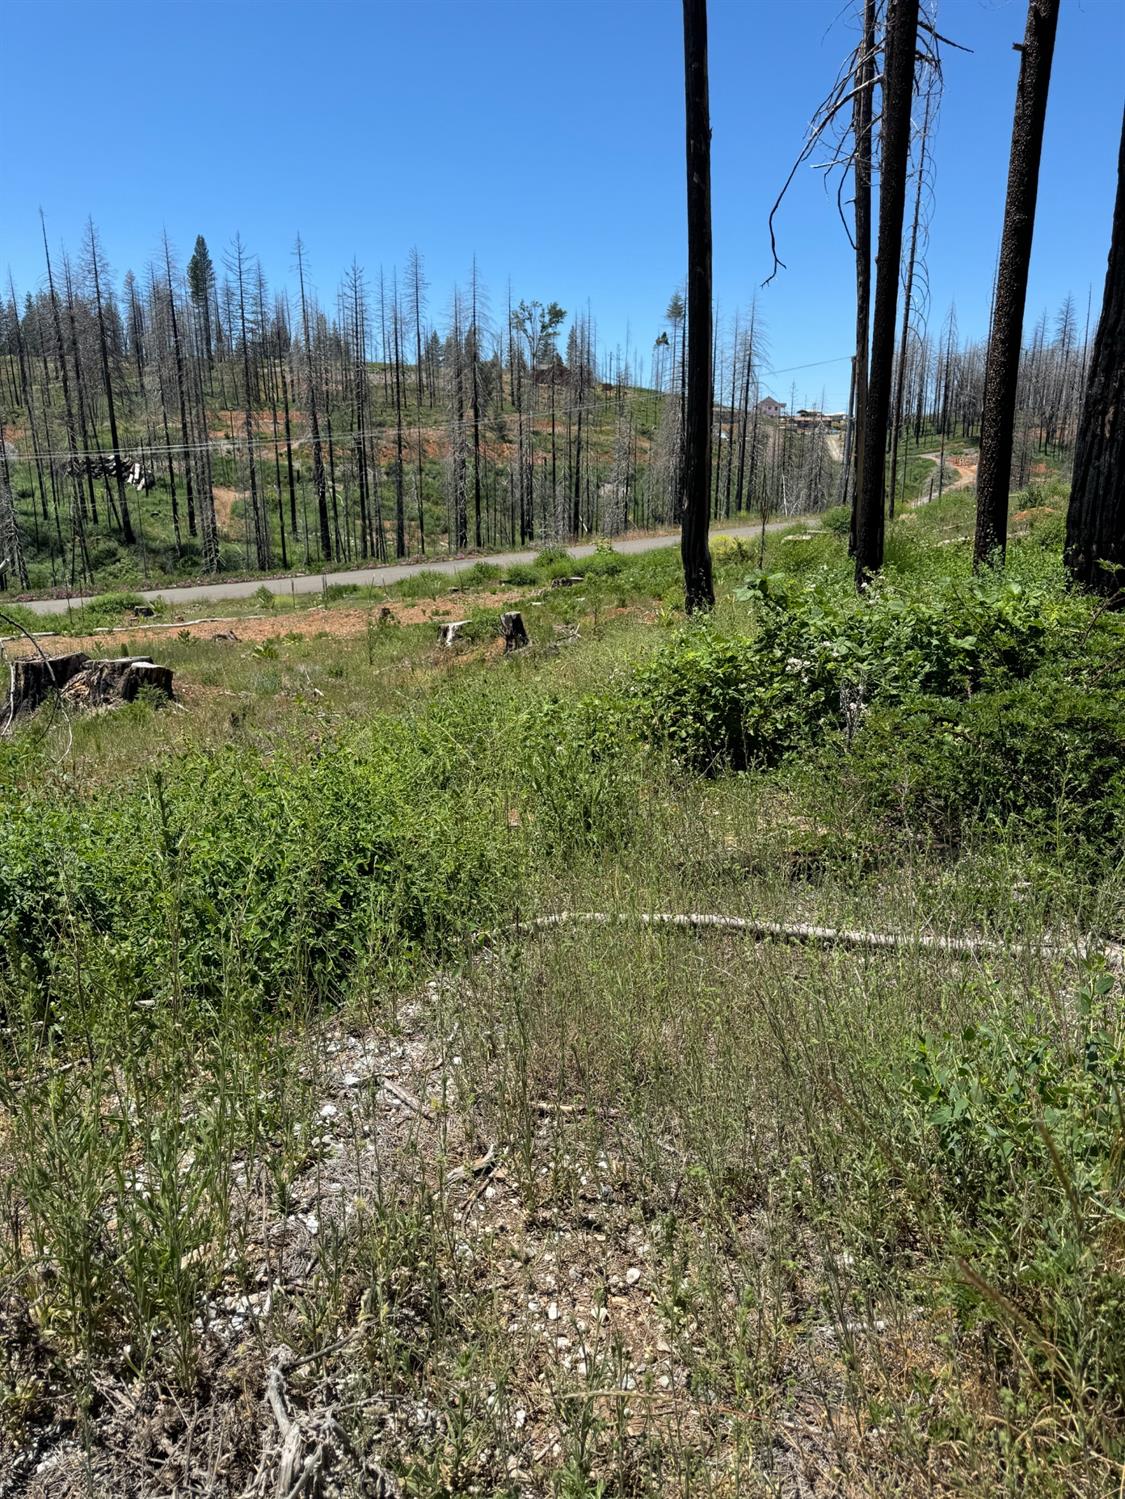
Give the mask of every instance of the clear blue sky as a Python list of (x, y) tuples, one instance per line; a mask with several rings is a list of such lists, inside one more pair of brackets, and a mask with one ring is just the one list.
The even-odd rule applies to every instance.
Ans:
[[(4, 144), (0, 268), (10, 267), (21, 293), (43, 276), (37, 209), (43, 205), (52, 242), (77, 248), (86, 214), (93, 213), (115, 272), (141, 270), (165, 227), (182, 256), (202, 231), (216, 260), (237, 229), (274, 284), (290, 277), (292, 240), (301, 231), (320, 296), (328, 301), (353, 254), (372, 277), (421, 248), (437, 314), (475, 255), (498, 312), (510, 277), (515, 295), (592, 307), (603, 343), (652, 346), (665, 304), (685, 269), (681, 10), (677, 0), (385, 0), (381, 3), (160, 0), (7, 0), (0, 130)], [(766, 216), (816, 105), (855, 37), (852, 0), (712, 0), (710, 16), (715, 285), (723, 316), (748, 303), (771, 267)], [(930, 238), (931, 326), (955, 300), (963, 334), (985, 329), (1001, 217), (1024, 0), (941, 0), (939, 29), (974, 52), (945, 51), (945, 94), (935, 147), (936, 191)], [(1062, 0), (1029, 300), (1029, 320), (1073, 290), (1084, 318), (1088, 287), (1097, 303), (1103, 281), (1125, 81), (1125, 0)], [(779, 220), (780, 250), (789, 268), (759, 296), (775, 368), (846, 356), (853, 340), (853, 280), (846, 239), (817, 173), (802, 173)], [(846, 402), (847, 362), (769, 377), (781, 397)]]

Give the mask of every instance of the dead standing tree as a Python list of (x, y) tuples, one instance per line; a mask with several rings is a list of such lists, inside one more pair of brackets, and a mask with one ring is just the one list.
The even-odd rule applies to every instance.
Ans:
[(1125, 464), (1125, 120), (1123, 116), (1117, 186), (1106, 280), (1076, 447), (1072, 488), (1068, 511), (1065, 562), (1072, 579), (1085, 588), (1108, 595), (1120, 605), (1125, 599)]
[[(840, 70), (832, 90), (814, 114), (804, 144), (772, 208), (768, 221), (774, 265), (766, 285), (784, 265), (778, 254), (774, 224), (778, 210), (800, 167), (835, 134), (837, 140), (826, 161), (817, 164), (827, 173), (842, 167), (837, 204), (856, 257), (857, 306), (855, 375), (853, 401), (856, 412), (853, 458), (855, 477), (850, 549), (856, 559), (856, 579), (859, 587), (882, 565), (884, 526), (885, 461), (892, 395), (895, 333), (916, 62), (929, 69), (940, 87), (941, 71), (938, 43), (948, 42), (920, 12), (919, 0), (890, 0), (880, 38), (876, 0), (865, 0), (861, 40)], [(874, 325), (868, 337), (871, 270), (871, 182), (876, 124), (879, 128), (878, 284), (876, 288)], [(844, 216), (842, 196), (850, 169), (855, 171), (855, 235), (853, 239)], [(873, 107), (876, 87), (882, 92), (880, 110)]]
[(1013, 44), (1021, 56), (1012, 137), (1006, 202), (986, 368), (977, 488), (977, 513), (974, 546), (974, 567), (1004, 562), (1019, 368), (1028, 274), (1031, 254), (1044, 126), (1060, 0), (1030, 0), (1024, 44)]
[(861, 589), (882, 566), (884, 542), (885, 452), (889, 422), (899, 281), (919, 12), (918, 0), (892, 0), (886, 22), (885, 65), (882, 105), (877, 271), (863, 440), (864, 468), (856, 493), (855, 580)]
[(683, 0), (685, 71), (688, 247), (688, 325), (689, 335), (681, 545), (685, 584), (685, 604), (689, 614), (714, 608), (712, 569), (708, 543), (711, 452), (710, 433), (712, 410), (711, 327), (712, 240), (710, 190), (710, 139), (706, 0)]

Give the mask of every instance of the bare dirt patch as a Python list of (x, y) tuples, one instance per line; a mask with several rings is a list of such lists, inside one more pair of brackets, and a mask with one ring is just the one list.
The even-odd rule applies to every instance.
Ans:
[[(130, 646), (158, 646), (179, 635), (196, 640), (231, 640), (256, 643), (288, 637), (329, 636), (340, 640), (362, 636), (371, 624), (378, 624), (381, 611), (387, 608), (394, 623), (401, 626), (466, 617), (472, 610), (505, 608), (522, 597), (517, 589), (490, 592), (450, 593), (423, 600), (375, 602), (366, 607), (312, 607), (289, 612), (283, 605), (275, 613), (247, 616), (217, 616), (158, 626), (139, 626), (66, 639), (66, 650), (86, 650), (90, 655), (116, 654), (124, 642)], [(4, 643), (3, 651), (10, 659), (36, 654), (34, 645), (22, 638)], [(59, 651), (63, 637), (44, 637), (41, 648), (49, 654)]]
[(213, 486), (212, 491), (214, 498), (216, 518), (221, 530), (227, 531), (231, 528), (234, 504), (247, 498), (246, 492), (223, 486)]

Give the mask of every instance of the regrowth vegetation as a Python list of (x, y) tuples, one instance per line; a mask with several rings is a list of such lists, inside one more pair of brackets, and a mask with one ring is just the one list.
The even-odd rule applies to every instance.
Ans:
[[(183, 712), (136, 704), (114, 719), (62, 727), (32, 720), (0, 754), (0, 1001), (4, 1010), (3, 1281), (8, 1337), (0, 1378), (0, 1431), (17, 1467), (46, 1445), (59, 1472), (104, 1493), (132, 1482), (243, 1488), (281, 1459), (266, 1383), (300, 1421), (304, 1450), (357, 1494), (381, 1471), (412, 1494), (845, 1491), (1104, 1493), (1118, 1471), (1125, 1400), (1119, 1217), (1125, 1041), (1120, 976), (1095, 954), (1121, 925), (1125, 828), (1125, 642), (1120, 619), (1065, 588), (1057, 496), (1045, 492), (1004, 576), (972, 577), (966, 495), (956, 491), (894, 523), (884, 576), (857, 601), (843, 534), (769, 537), (762, 571), (736, 542), (716, 549), (717, 610), (686, 628), (668, 605), (681, 595), (676, 553), (592, 559), (578, 588), (542, 589), (565, 560), (544, 556), (521, 602), (536, 644), (511, 658), (493, 654), (488, 619), (459, 652), (434, 652), (431, 624), (377, 624), (351, 643), (276, 633), (264, 648), (171, 638)], [(634, 915), (710, 911), (898, 933), (899, 945), (866, 951), (644, 928)], [(157, 1456), (111, 1414), (136, 1399), (163, 1425)], [(624, 925), (514, 928), (557, 909), (605, 911)], [(921, 932), (991, 939), (959, 955), (914, 944)], [(247, 1399), (236, 1433), (223, 1411)]]

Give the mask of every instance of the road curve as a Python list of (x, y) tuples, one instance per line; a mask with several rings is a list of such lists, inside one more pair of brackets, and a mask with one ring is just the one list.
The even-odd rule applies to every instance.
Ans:
[[(461, 558), (436, 559), (330, 572), (167, 587), (143, 591), (139, 596), (149, 602), (166, 602), (174, 605), (248, 598), (264, 587), (276, 595), (317, 593), (326, 581), (329, 586), (344, 584), (389, 586), (426, 571), (454, 577), (480, 561), (503, 568), (534, 561), (540, 548)], [(679, 532), (636, 536), (614, 541), (615, 550), (628, 554), (641, 553), (676, 544)], [(20, 606), (41, 615), (65, 614), (71, 605), (81, 603), (91, 595), (73, 595), (70, 600), (57, 598), (22, 601)], [(711, 536), (751, 539), (761, 534), (760, 524), (712, 528)], [(767, 523), (766, 532), (774, 532), (798, 524), (802, 517), (789, 517)], [(596, 549), (593, 543), (565, 548), (576, 559), (592, 556)]]

